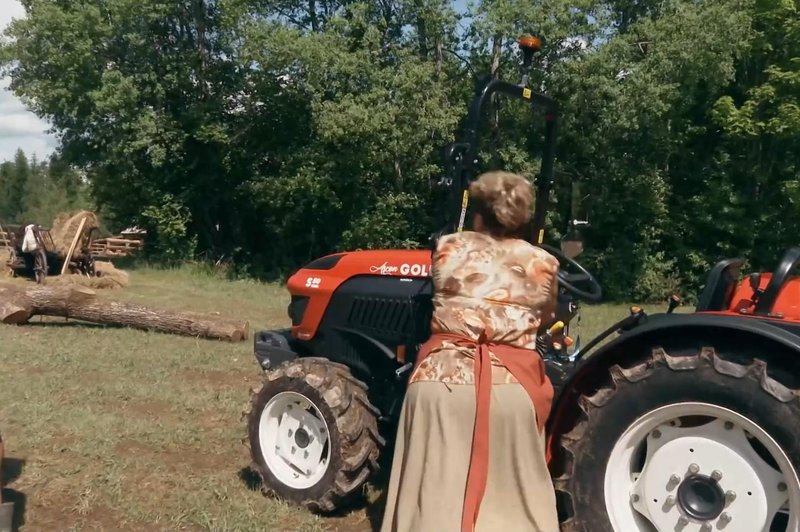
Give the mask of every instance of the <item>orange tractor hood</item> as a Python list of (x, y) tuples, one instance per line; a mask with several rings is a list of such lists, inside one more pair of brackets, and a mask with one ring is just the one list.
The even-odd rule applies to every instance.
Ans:
[(304, 297), (310, 298), (301, 324), (293, 326), (293, 335), (302, 340), (308, 340), (313, 337), (332, 294), (342, 283), (354, 277), (363, 276), (389, 276), (403, 278), (423, 278), (430, 277), (432, 255), (430, 250), (365, 250), (329, 255), (313, 261), (293, 274), (288, 281), (288, 289), (293, 298)]

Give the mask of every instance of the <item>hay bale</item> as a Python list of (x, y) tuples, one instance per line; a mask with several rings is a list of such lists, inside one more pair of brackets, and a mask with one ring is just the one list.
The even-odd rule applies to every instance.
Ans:
[(67, 213), (63, 213), (57, 216), (53, 223), (50, 232), (56, 249), (54, 251), (63, 257), (67, 254), (77, 231), (80, 226), (82, 220), (86, 217), (86, 222), (84, 226), (84, 231), (88, 233), (93, 228), (99, 228), (99, 220), (94, 212), (82, 210), (77, 212)]

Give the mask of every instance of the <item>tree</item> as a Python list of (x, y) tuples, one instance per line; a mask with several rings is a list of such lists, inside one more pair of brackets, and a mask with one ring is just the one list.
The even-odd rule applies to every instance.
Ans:
[[(554, 211), (548, 216), (551, 240), (558, 237), (568, 215), (569, 180), (580, 180), (593, 206), (584, 262), (599, 275), (609, 299), (654, 299), (673, 291), (695, 292), (709, 266), (723, 256), (743, 255), (758, 266), (772, 261), (794, 238), (800, 193), (796, 180), (798, 150), (798, 28), (796, 3), (779, 0), (613, 0), (481, 1), (462, 17), (444, 0), (269, 0), (262, 2), (196, 0), (174, 4), (145, 0), (104, 0), (88, 3), (27, 0), (27, 18), (13, 22), (6, 33), (11, 39), (0, 48), (2, 71), (12, 76), (12, 90), (60, 132), (59, 156), (28, 190), (62, 183), (51, 190), (90, 190), (94, 200), (116, 226), (138, 223), (149, 229), (155, 253), (172, 261), (197, 256), (232, 259), (244, 273), (279, 275), (314, 257), (347, 248), (425, 245), (441, 211), (433, 181), (440, 175), (439, 149), (455, 137), (475, 86), (484, 74), (517, 80), (515, 38), (530, 31), (543, 37), (544, 47), (529, 84), (554, 96), (561, 107)], [(533, 177), (538, 173), (542, 122), (524, 106), (495, 101), (482, 136), (482, 168), (501, 167)], [(0, 167), (0, 184), (7, 189), (17, 174), (14, 165)]]

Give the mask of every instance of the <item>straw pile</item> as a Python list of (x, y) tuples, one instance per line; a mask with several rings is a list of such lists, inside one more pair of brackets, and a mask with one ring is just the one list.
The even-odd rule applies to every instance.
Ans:
[(0, 248), (0, 277), (1, 277), (7, 274), (10, 275), (10, 271), (7, 267), (7, 263), (11, 257), (11, 253), (9, 249), (4, 248)]
[(116, 268), (112, 263), (103, 261), (95, 261), (95, 276), (89, 277), (79, 274), (72, 274), (48, 278), (47, 283), (80, 285), (89, 288), (100, 289), (115, 289), (127, 287), (129, 284), (129, 274), (122, 270)]
[(59, 214), (54, 221), (50, 232), (56, 249), (55, 250), (59, 255), (63, 257), (67, 254), (80, 225), (82, 219), (86, 218), (86, 222), (83, 230), (85, 235), (92, 228), (99, 228), (99, 221), (97, 217), (93, 212), (81, 210), (76, 212)]

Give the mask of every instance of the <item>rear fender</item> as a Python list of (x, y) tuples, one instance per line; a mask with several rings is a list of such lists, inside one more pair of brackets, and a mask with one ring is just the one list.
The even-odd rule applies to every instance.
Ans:
[(610, 368), (615, 365), (626, 367), (632, 365), (656, 345), (662, 347), (692, 344), (702, 344), (734, 351), (743, 346), (754, 346), (764, 353), (764, 358), (774, 364), (773, 368), (794, 372), (796, 379), (800, 368), (800, 336), (764, 321), (753, 318), (698, 313), (690, 314), (660, 314), (649, 316), (638, 326), (624, 332), (583, 359), (564, 383), (554, 401), (547, 424), (548, 438), (548, 459), (553, 457), (556, 436), (569, 432), (581, 414), (579, 400), (582, 395), (590, 395), (608, 382)]

